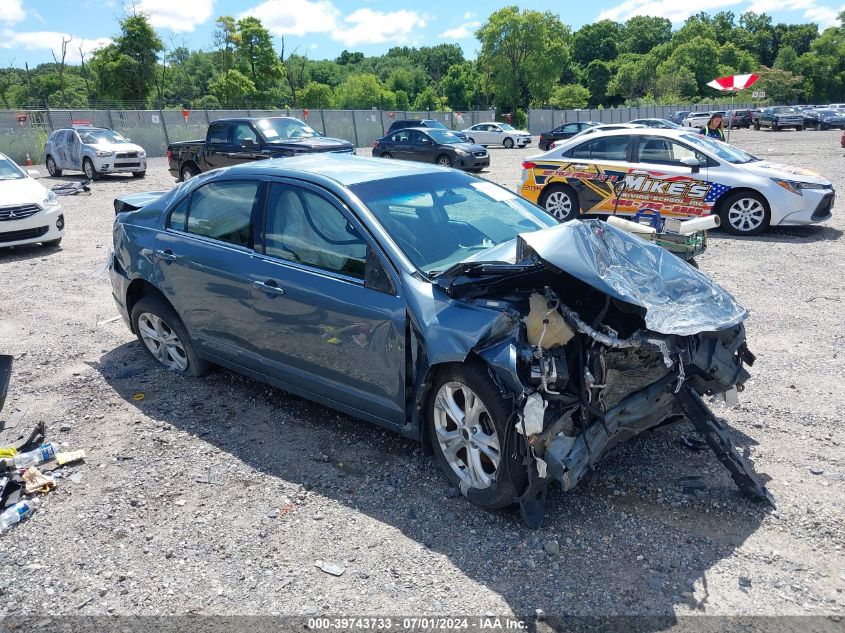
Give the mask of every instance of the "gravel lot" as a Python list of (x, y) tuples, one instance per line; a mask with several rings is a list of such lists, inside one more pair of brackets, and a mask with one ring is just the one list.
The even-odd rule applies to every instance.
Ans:
[[(93, 194), (63, 199), (68, 229), (61, 249), (23, 248), (0, 251), (0, 350), (16, 356), (6, 419), (17, 406), (29, 407), (22, 427), (44, 419), (49, 437), (88, 451), (87, 463), (59, 471), (64, 476), (31, 520), (0, 537), (0, 614), (334, 614), (387, 615), (514, 613), (534, 620), (536, 608), (548, 614), (740, 614), (845, 615), (845, 492), (843, 488), (845, 314), (845, 218), (841, 201), (826, 226), (772, 230), (758, 239), (737, 239), (716, 231), (700, 265), (751, 310), (747, 339), (758, 360), (738, 408), (716, 410), (733, 424), (735, 439), (768, 478), (779, 509), (770, 512), (740, 496), (711, 452), (690, 452), (679, 444), (689, 425), (637, 438), (573, 493), (551, 492), (547, 522), (539, 532), (525, 529), (516, 512), (486, 513), (451, 491), (433, 458), (424, 457), (416, 443), (221, 369), (202, 379), (184, 379), (157, 368), (117, 316), (104, 266), (111, 245), (112, 198), (125, 192), (169, 188), (174, 184), (163, 159), (152, 159), (146, 180), (111, 176), (93, 185)], [(733, 132), (734, 143), (758, 155), (821, 171), (845, 192), (839, 132)], [(521, 159), (537, 150), (493, 150), (490, 178), (514, 189), (519, 183)], [(685, 496), (678, 479), (701, 475), (707, 489)], [(328, 575), (315, 564), (323, 560), (346, 568), (341, 576)]]

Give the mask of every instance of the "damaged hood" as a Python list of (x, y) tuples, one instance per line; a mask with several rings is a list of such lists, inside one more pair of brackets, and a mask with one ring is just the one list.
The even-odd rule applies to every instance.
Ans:
[(572, 276), (605, 294), (635, 307), (642, 316), (648, 329), (661, 334), (687, 336), (705, 332), (723, 331), (747, 319), (747, 311), (724, 289), (708, 277), (663, 248), (598, 220), (574, 221), (533, 232), (520, 234), (516, 239), (479, 253), (437, 276), (438, 283), (447, 287), (454, 285), (459, 276), (469, 277), (523, 275), (539, 263)]

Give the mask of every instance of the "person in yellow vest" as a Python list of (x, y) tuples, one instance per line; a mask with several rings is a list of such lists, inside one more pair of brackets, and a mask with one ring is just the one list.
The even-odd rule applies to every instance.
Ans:
[(706, 125), (699, 130), (699, 133), (708, 137), (716, 139), (721, 141), (725, 141), (725, 135), (722, 126), (722, 114), (712, 114)]

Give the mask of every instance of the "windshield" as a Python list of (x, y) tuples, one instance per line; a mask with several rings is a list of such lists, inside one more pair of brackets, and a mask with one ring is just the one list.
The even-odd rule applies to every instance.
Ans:
[(498, 124), (501, 129), (507, 131), (512, 131), (516, 129), (511, 126), (511, 125), (504, 123), (500, 123), (502, 124)]
[(455, 172), (417, 175), (360, 183), (349, 187), (372, 212), (401, 249), (417, 268), (428, 274), (436, 274), (474, 255), (473, 261), (485, 261), (480, 252), (514, 239), (520, 233), (531, 232), (555, 225), (556, 220), (510, 191), (490, 182)]
[(95, 145), (103, 143), (126, 143), (128, 141), (118, 133), (111, 130), (93, 130), (79, 131), (80, 138), (82, 143)]
[(21, 179), (25, 177), (24, 173), (18, 167), (15, 163), (6, 157), (0, 156), (0, 180), (6, 180)]
[(790, 107), (775, 107), (777, 108), (773, 108), (773, 111), (777, 113), (797, 113), (797, 109)]
[(426, 127), (432, 128), (443, 129), (448, 130), (449, 128), (439, 121), (435, 120), (426, 120), (425, 123)]
[(760, 160), (760, 159), (737, 148), (726, 143), (712, 139), (700, 134), (685, 134), (682, 138), (692, 144), (708, 151), (714, 154), (721, 159), (734, 164), (740, 164)]
[(438, 143), (445, 144), (462, 143), (463, 141), (452, 132), (438, 129), (429, 129), (427, 134)]
[(320, 137), (320, 133), (301, 121), (291, 118), (270, 118), (257, 121), (256, 125), (268, 142), (283, 142), (292, 139)]
[(837, 114), (834, 110), (830, 109), (819, 109), (814, 111), (818, 114), (823, 115), (824, 115), (828, 116)]

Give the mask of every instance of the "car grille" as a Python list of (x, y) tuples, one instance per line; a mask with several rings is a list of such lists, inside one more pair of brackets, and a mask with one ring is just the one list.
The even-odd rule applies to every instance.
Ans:
[(487, 156), (487, 152), (485, 151), (477, 151), (473, 152), (473, 155), (477, 157), (485, 157)]
[(137, 159), (138, 157), (138, 152), (123, 152), (121, 153), (117, 153), (116, 156), (117, 159), (126, 158), (130, 158)]
[(6, 221), (17, 220), (29, 217), (37, 213), (43, 209), (35, 204), (29, 204), (27, 205), (21, 205), (4, 207), (0, 207), (0, 221)]
[(48, 231), (49, 227), (45, 226), (36, 228), (9, 232), (0, 232), (0, 243), (5, 243), (29, 239), (34, 239), (45, 235)]
[(115, 168), (126, 167), (138, 167), (141, 165), (140, 164), (137, 160), (133, 162), (115, 162), (114, 165)]

